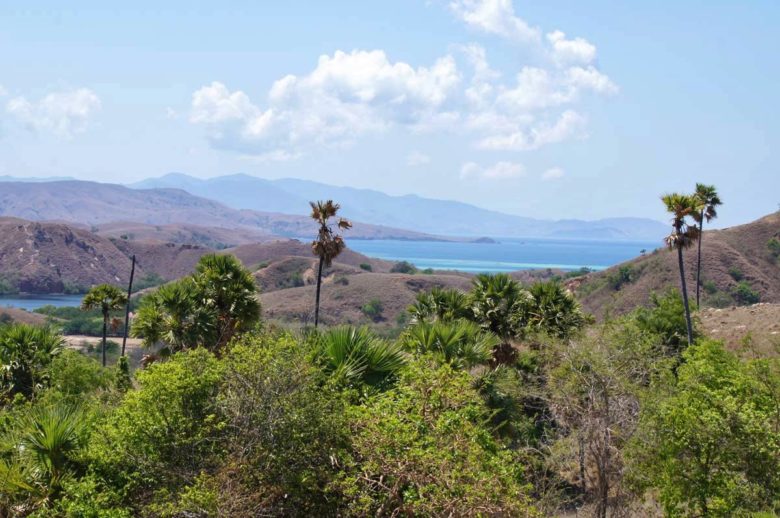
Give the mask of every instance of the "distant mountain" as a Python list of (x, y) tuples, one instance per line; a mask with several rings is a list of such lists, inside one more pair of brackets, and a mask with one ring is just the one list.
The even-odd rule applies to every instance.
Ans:
[(0, 175), (0, 182), (32, 182), (37, 183), (44, 182), (59, 181), (76, 180), (72, 177), (63, 176), (49, 177), (31, 177), (33, 178), (16, 177), (8, 175)]
[[(295, 237), (315, 235), (316, 223), (307, 216), (234, 209), (213, 200), (199, 197), (180, 189), (165, 188), (153, 189), (133, 189), (119, 185), (80, 181), (59, 181), (55, 182), (4, 182), (0, 187), (0, 216), (8, 216), (37, 221), (58, 221), (95, 226), (117, 222), (130, 222), (154, 225), (184, 224), (234, 229), (238, 228), (251, 229), (273, 236)], [(357, 220), (348, 235), (353, 239), (404, 239), (425, 240), (436, 238), (423, 233), (363, 223)]]
[(309, 200), (330, 198), (339, 201), (345, 216), (362, 222), (414, 230), (431, 234), (455, 236), (540, 237), (637, 240), (642, 241), (659, 241), (667, 231), (666, 225), (650, 219), (634, 218), (613, 218), (594, 221), (570, 220), (550, 221), (511, 215), (484, 209), (461, 202), (425, 198), (414, 195), (392, 196), (375, 190), (340, 187), (299, 179), (269, 180), (242, 174), (224, 176), (208, 179), (200, 179), (179, 173), (173, 173), (162, 177), (149, 179), (130, 185), (134, 188), (179, 188), (196, 195), (219, 201), (235, 209), (248, 209), (302, 215), (307, 212)]

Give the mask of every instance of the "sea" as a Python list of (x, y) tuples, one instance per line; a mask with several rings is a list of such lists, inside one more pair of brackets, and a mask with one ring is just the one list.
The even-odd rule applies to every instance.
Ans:
[(644, 251), (648, 253), (662, 244), (657, 242), (580, 240), (572, 239), (536, 239), (496, 239), (494, 243), (434, 241), (372, 240), (347, 240), (348, 246), (353, 250), (372, 257), (394, 261), (406, 260), (421, 269), (431, 268), (437, 270), (456, 270), (475, 273), (492, 273), (528, 269), (551, 269), (574, 270), (586, 267), (593, 270), (601, 270), (638, 256)]

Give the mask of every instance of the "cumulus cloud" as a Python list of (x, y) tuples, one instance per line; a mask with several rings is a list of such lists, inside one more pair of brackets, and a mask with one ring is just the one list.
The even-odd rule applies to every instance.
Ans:
[(417, 151), (413, 151), (407, 155), (406, 162), (408, 166), (413, 167), (425, 165), (431, 163), (431, 158), (427, 154)]
[(556, 180), (561, 178), (565, 175), (565, 171), (559, 167), (554, 167), (549, 169), (548, 169), (542, 173), (541, 178), (544, 181), (551, 181)]
[(449, 5), (451, 10), (468, 25), (484, 32), (523, 42), (538, 42), (541, 38), (541, 31), (537, 28), (532, 27), (521, 18), (515, 15), (514, 8), (511, 0), (452, 0)]
[(80, 88), (70, 91), (54, 92), (49, 94), (37, 101), (31, 101), (24, 97), (17, 97), (10, 100), (6, 106), (6, 111), (20, 122), (30, 128), (37, 131), (48, 131), (60, 137), (68, 138), (85, 130), (90, 117), (101, 108), (101, 102), (98, 96), (92, 91), (86, 88)]
[(579, 113), (577, 104), (587, 95), (611, 95), (618, 91), (617, 85), (595, 65), (596, 47), (582, 38), (570, 38), (560, 31), (549, 32), (543, 39), (540, 29), (532, 27), (516, 15), (511, 0), (452, 0), (449, 9), (467, 24), (483, 31), (540, 48), (548, 59), (507, 73), (492, 68), (485, 47), (475, 43), (453, 47), (452, 52), (422, 66), (393, 60), (382, 50), (335, 51), (332, 55), (322, 55), (309, 73), (281, 77), (261, 96), (251, 95), (216, 81), (193, 92), (190, 122), (204, 126), (212, 145), (253, 155), (299, 156), (312, 145), (348, 146), (364, 135), (400, 128), (415, 132), (446, 132), (464, 134), (476, 149), (526, 151), (585, 135), (586, 117)]
[(462, 179), (472, 179), (501, 180), (517, 178), (521, 177), (525, 175), (525, 168), (520, 164), (507, 161), (501, 161), (491, 166), (484, 167), (474, 162), (468, 162), (462, 165), (460, 175)]

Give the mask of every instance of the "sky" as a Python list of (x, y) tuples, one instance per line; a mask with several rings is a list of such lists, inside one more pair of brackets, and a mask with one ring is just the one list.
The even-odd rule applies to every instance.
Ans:
[(35, 1), (0, 3), (0, 174), (21, 177), (64, 176), (124, 184), (177, 171), (204, 178), (240, 172), (265, 178), (293, 177), (402, 194), (458, 200), (509, 213), (549, 219), (636, 216), (667, 219), (658, 197), (665, 192), (692, 190), (696, 181), (716, 185), (724, 202), (717, 224), (722, 227), (746, 222), (778, 209), (780, 202), (780, 57), (780, 2), (705, 0), (626, 2), (614, 0), (453, 0), (218, 2), (136, 0), (132, 3)]

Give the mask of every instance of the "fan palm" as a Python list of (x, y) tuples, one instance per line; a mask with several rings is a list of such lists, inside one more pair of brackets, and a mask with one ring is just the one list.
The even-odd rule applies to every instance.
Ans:
[(8, 326), (0, 327), (0, 380), (1, 384), (0, 391), (8, 391), (11, 395), (20, 393), (29, 398), (44, 379), (46, 367), (51, 363), (52, 359), (64, 349), (64, 341), (61, 335), (49, 327), (38, 327), (20, 323), (16, 323)]
[(433, 322), (420, 322), (407, 329), (400, 340), (406, 348), (418, 354), (432, 354), (441, 361), (449, 363), (457, 367), (467, 369), (491, 360), (494, 348), (500, 345), (501, 341), (495, 334), (484, 330), (472, 322), (465, 320), (459, 320), (448, 322), (439, 321)]
[(200, 258), (194, 277), (195, 284), (204, 306), (213, 308), (217, 315), (215, 331), (215, 345), (219, 348), (227, 344), (236, 332), (250, 328), (260, 318), (260, 305), (256, 296), (257, 288), (251, 273), (245, 268), (235, 256), (226, 254), (222, 255), (208, 254)]
[(324, 359), (324, 370), (335, 379), (341, 382), (351, 384), (359, 382), (371, 386), (377, 386), (390, 376), (394, 375), (402, 368), (406, 361), (406, 355), (398, 344), (386, 342), (376, 337), (367, 328), (357, 328), (349, 326), (341, 326), (329, 330), (320, 337), (320, 352)]
[(217, 318), (214, 309), (203, 304), (199, 297), (195, 282), (190, 276), (177, 281), (161, 286), (157, 291), (143, 299), (139, 308), (131, 329), (131, 334), (136, 337), (142, 337), (144, 346), (150, 347), (162, 341), (167, 347), (167, 353), (194, 347), (213, 336)]
[[(319, 258), (316, 290), (315, 311), (315, 329), (318, 325), (322, 274), (324, 267), (329, 267), (334, 259), (343, 251), (346, 246), (342, 236), (334, 232), (329, 220), (336, 217), (341, 206), (331, 200), (324, 201), (310, 202), (311, 210), (311, 218), (317, 222), (319, 228), (317, 238), (311, 244), (313, 254)], [(339, 218), (337, 224), (338, 229), (346, 230), (352, 227), (351, 223), (343, 218)]]
[(563, 288), (559, 282), (540, 282), (531, 286), (529, 291), (533, 299), (533, 303), (529, 307), (527, 322), (527, 326), (534, 330), (543, 332), (558, 338), (566, 338), (588, 322), (588, 317), (584, 314), (575, 298)]
[(409, 306), (408, 311), (411, 314), (413, 323), (426, 321), (429, 322), (439, 320), (448, 321), (471, 317), (468, 298), (466, 294), (458, 290), (449, 288), (445, 289), (436, 286), (429, 292), (422, 292), (417, 295), (416, 300), (413, 304)]
[(717, 207), (722, 204), (715, 186), (697, 183), (695, 191), (693, 195), (698, 205), (698, 211), (692, 214), (699, 226), (700, 235), (698, 241), (697, 265), (696, 282), (696, 297), (697, 307), (700, 303), (701, 273), (701, 256), (703, 232), (703, 224), (705, 220), (708, 222), (717, 217)]
[(683, 299), (686, 321), (688, 346), (693, 343), (693, 333), (690, 308), (688, 298), (683, 259), (683, 249), (692, 246), (699, 237), (699, 230), (696, 226), (688, 224), (687, 217), (693, 217), (699, 206), (697, 201), (693, 196), (674, 193), (665, 195), (661, 198), (667, 210), (672, 216), (672, 233), (664, 239), (669, 249), (676, 249), (678, 257), (678, 265), (680, 274), (682, 295)]
[(102, 284), (93, 287), (85, 296), (80, 307), (84, 310), (99, 310), (102, 314), (103, 319), (102, 334), (102, 365), (106, 367), (106, 352), (107, 330), (111, 311), (116, 311), (122, 309), (127, 302), (127, 298), (124, 292), (117, 287), (107, 284)]
[(482, 328), (492, 332), (506, 342), (510, 339), (520, 334), (525, 326), (525, 316), (532, 299), (529, 293), (516, 281), (505, 273), (493, 275), (481, 274), (474, 279), (470, 297), (472, 317)]

